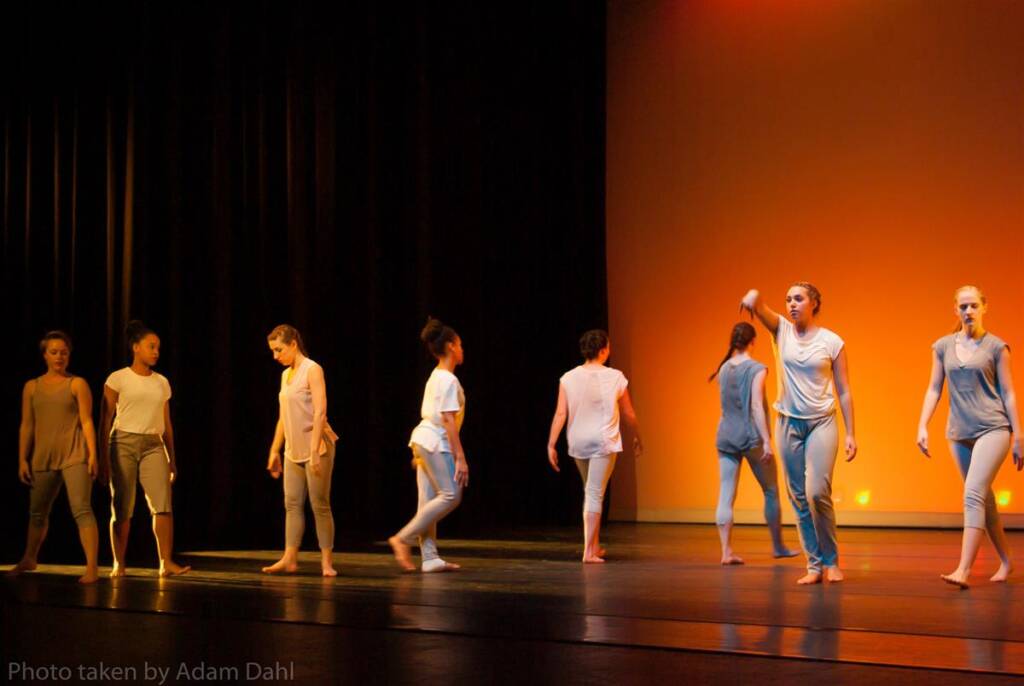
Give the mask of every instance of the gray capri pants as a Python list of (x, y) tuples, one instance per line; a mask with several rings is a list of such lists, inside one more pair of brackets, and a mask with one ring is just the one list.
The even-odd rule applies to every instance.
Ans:
[(78, 528), (96, 527), (97, 523), (91, 505), (92, 479), (88, 472), (87, 464), (83, 462), (62, 469), (33, 472), (30, 493), (30, 522), (37, 528), (46, 527), (53, 504), (59, 493), (61, 484), (65, 485), (71, 511)]
[(142, 485), (151, 515), (172, 513), (169, 457), (160, 435), (131, 433), (118, 430), (111, 437), (111, 510), (113, 522), (117, 523), (130, 520), (135, 504), (137, 482)]
[(601, 513), (603, 508), (603, 502), (607, 485), (615, 466), (618, 454), (612, 453), (607, 455), (586, 459), (574, 458), (578, 470), (584, 485), (584, 512), (595, 513)]
[(991, 488), (993, 482), (1009, 451), (1011, 434), (1007, 429), (1003, 428), (987, 432), (975, 439), (950, 441), (950, 450), (965, 481), (964, 500), (964, 526), (979, 529), (999, 529), (1001, 525), (995, 497)]

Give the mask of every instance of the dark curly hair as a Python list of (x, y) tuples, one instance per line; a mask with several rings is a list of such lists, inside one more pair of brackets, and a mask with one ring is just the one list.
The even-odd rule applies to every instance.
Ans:
[(439, 320), (429, 316), (420, 334), (420, 338), (430, 354), (434, 357), (439, 359), (445, 356), (447, 349), (447, 345), (457, 340), (459, 336), (454, 329), (444, 324)]
[(607, 332), (601, 329), (595, 329), (584, 332), (579, 341), (579, 349), (585, 360), (589, 361), (595, 359), (601, 351), (609, 345), (609, 336)]

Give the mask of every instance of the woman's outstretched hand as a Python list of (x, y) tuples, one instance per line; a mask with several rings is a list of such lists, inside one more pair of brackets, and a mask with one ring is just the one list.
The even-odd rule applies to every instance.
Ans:
[(745, 309), (753, 315), (755, 305), (759, 296), (759, 291), (755, 289), (750, 289), (744, 296), (741, 301), (740, 306), (741, 311)]

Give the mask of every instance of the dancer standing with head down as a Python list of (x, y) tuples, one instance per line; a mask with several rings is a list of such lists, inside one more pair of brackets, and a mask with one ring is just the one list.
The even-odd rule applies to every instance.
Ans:
[(798, 584), (814, 584), (822, 581), (839, 582), (845, 578), (839, 567), (835, 516), (831, 494), (833, 474), (838, 446), (838, 429), (835, 418), (837, 399), (846, 427), (845, 452), (847, 461), (853, 460), (857, 454), (852, 397), (848, 376), (848, 364), (843, 340), (833, 332), (817, 325), (816, 318), (821, 306), (821, 294), (815, 286), (806, 282), (797, 282), (788, 289), (785, 300), (789, 320), (781, 316), (764, 304), (757, 290), (749, 290), (740, 305), (755, 315), (774, 336), (780, 364), (780, 394), (774, 406), (779, 415), (776, 436), (785, 471), (790, 500), (797, 516), (800, 539), (808, 560), (807, 573), (798, 580)]
[(430, 317), (419, 337), (437, 363), (426, 384), (421, 405), (421, 421), (412, 432), (409, 444), (413, 454), (413, 464), (417, 470), (418, 506), (416, 514), (400, 531), (388, 539), (397, 561), (406, 572), (416, 569), (411, 557), (410, 546), (418, 541), (421, 549), (421, 571), (429, 573), (457, 570), (459, 565), (440, 559), (437, 547), (437, 523), (460, 504), (463, 490), (468, 484), (468, 465), (460, 437), (465, 411), (465, 394), (454, 372), (464, 359), (461, 337), (451, 328)]
[(751, 357), (750, 352), (756, 340), (756, 332), (751, 324), (742, 321), (733, 327), (729, 349), (719, 366), (707, 381), (719, 380), (721, 415), (716, 437), (720, 471), (720, 490), (716, 516), (722, 550), (721, 565), (744, 564), (743, 560), (732, 552), (731, 541), (733, 512), (742, 461), (745, 456), (764, 494), (764, 516), (772, 538), (774, 558), (786, 558), (798, 555), (783, 543), (776, 464), (771, 445), (765, 387), (767, 367)]
[(274, 328), (266, 338), (275, 360), (283, 366), (279, 396), (279, 416), (266, 468), (274, 479), (284, 475), (283, 487), (286, 516), (284, 553), (279, 561), (261, 569), (266, 573), (293, 572), (297, 571), (298, 555), (305, 528), (305, 505), (307, 493), (313, 510), (321, 556), (321, 574), (326, 577), (335, 577), (337, 573), (333, 565), (334, 523), (330, 500), (331, 480), (338, 437), (328, 423), (325, 379), (322, 367), (308, 357), (299, 331), (285, 323)]
[(92, 484), (98, 473), (95, 430), (92, 417), (92, 394), (85, 380), (67, 371), (72, 347), (70, 336), (60, 331), (51, 331), (44, 336), (39, 345), (47, 370), (45, 374), (26, 383), (23, 390), (21, 422), (19, 436), (19, 479), (30, 487), (30, 516), (24, 556), (9, 573), (15, 574), (36, 569), (39, 550), (47, 534), (50, 511), (64, 483), (86, 560), (85, 574), (78, 580), (83, 584), (97, 581), (98, 527), (91, 505)]
[(945, 379), (949, 379), (950, 409), (946, 432), (951, 452), (964, 479), (964, 525), (961, 555), (958, 567), (951, 573), (940, 577), (947, 582), (967, 589), (971, 570), (986, 529), (1001, 562), (991, 581), (1004, 582), (1012, 571), (1008, 545), (991, 485), (1011, 446), (1016, 469), (1024, 468), (1021, 444), (1021, 428), (1012, 380), (1009, 347), (1004, 341), (985, 330), (982, 319), (987, 309), (986, 298), (976, 286), (963, 286), (954, 293), (955, 309), (959, 322), (955, 332), (941, 338), (933, 344), (930, 381), (924, 397), (919, 423), (917, 445), (924, 454), (930, 458), (927, 425), (937, 406)]
[(172, 485), (178, 476), (170, 412), (171, 387), (167, 379), (153, 370), (160, 356), (160, 338), (140, 321), (132, 321), (127, 326), (126, 333), (133, 360), (132, 365), (111, 373), (105, 383), (101, 417), (100, 451), (105, 465), (110, 465), (111, 510), (110, 531), (114, 562), (110, 577), (125, 576), (125, 555), (138, 482), (142, 484), (152, 518), (152, 529), (157, 543), (160, 576), (187, 574), (191, 567), (178, 565), (172, 558), (173, 542)]
[(587, 563), (604, 563), (604, 551), (598, 542), (605, 490), (622, 447), (620, 428), (620, 411), (633, 433), (633, 453), (638, 458), (643, 450), (636, 417), (627, 388), (628, 381), (621, 371), (605, 366), (611, 353), (608, 333), (602, 330), (591, 330), (582, 335), (579, 346), (585, 362), (566, 373), (560, 379), (558, 399), (550, 430), (547, 449), (549, 462), (555, 471), (560, 471), (556, 443), (563, 428), (568, 420), (568, 453), (573, 457), (582, 479), (584, 488), (583, 524), (584, 528), (584, 548), (582, 562)]

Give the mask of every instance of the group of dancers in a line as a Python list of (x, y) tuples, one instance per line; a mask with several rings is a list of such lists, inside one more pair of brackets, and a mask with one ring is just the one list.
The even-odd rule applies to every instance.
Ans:
[[(54, 500), (64, 483), (86, 557), (85, 584), (97, 581), (98, 531), (90, 500), (93, 479), (109, 480), (112, 499), (110, 527), (114, 577), (125, 575), (125, 552), (137, 483), (142, 485), (152, 517), (162, 576), (185, 574), (191, 569), (173, 562), (172, 485), (178, 472), (169, 407), (171, 384), (153, 369), (159, 359), (160, 337), (138, 321), (126, 330), (133, 364), (110, 374), (104, 386), (99, 447), (92, 419), (92, 399), (88, 384), (68, 371), (72, 340), (61, 331), (48, 332), (39, 344), (48, 371), (24, 385), (19, 446), (19, 476), (31, 489), (26, 551), (11, 573), (34, 570)], [(772, 333), (779, 354), (780, 394), (776, 402), (776, 439), (808, 569), (797, 583), (841, 582), (831, 485), (838, 449), (837, 404), (844, 417), (846, 461), (858, 454), (844, 340), (816, 322), (822, 296), (813, 284), (798, 281), (786, 292), (786, 317), (776, 313), (751, 289), (740, 303)], [(954, 293), (957, 329), (934, 343), (931, 376), (921, 412), (917, 445), (929, 457), (927, 427), (948, 376), (950, 405), (947, 439), (965, 481), (963, 546), (958, 568), (941, 578), (964, 589), (986, 529), (1002, 562), (991, 580), (1005, 581), (1012, 568), (991, 485), (1011, 445), (1017, 469), (1024, 467), (1008, 345), (982, 327), (987, 304), (979, 288), (965, 285)], [(284, 554), (265, 573), (294, 573), (304, 530), (307, 495), (313, 510), (324, 576), (333, 576), (334, 522), (329, 498), (338, 436), (328, 422), (325, 378), (322, 367), (308, 357), (300, 334), (293, 326), (279, 325), (266, 337), (274, 359), (283, 366), (279, 395), (279, 416), (266, 467), (272, 478), (282, 477), (286, 517)], [(431, 317), (420, 337), (437, 364), (426, 382), (419, 422), (409, 440), (417, 475), (418, 507), (415, 516), (388, 541), (401, 568), (413, 571), (412, 545), (420, 545), (420, 571), (430, 573), (459, 569), (438, 555), (437, 523), (457, 507), (469, 479), (469, 466), (459, 435), (465, 413), (465, 393), (455, 373), (464, 356), (462, 340), (452, 328)], [(632, 432), (634, 456), (644, 450), (624, 374), (606, 365), (611, 349), (607, 332), (592, 329), (579, 339), (584, 363), (562, 375), (547, 447), (551, 467), (560, 470), (556, 444), (567, 423), (568, 454), (573, 457), (583, 482), (583, 563), (604, 563), (599, 534), (604, 493), (622, 446), (620, 418)], [(716, 438), (721, 480), (716, 518), (725, 566), (744, 563), (731, 548), (732, 515), (741, 461), (746, 458), (765, 494), (765, 515), (777, 559), (798, 555), (783, 544), (777, 480), (765, 388), (766, 367), (749, 355), (757, 337), (753, 325), (742, 321), (733, 328), (727, 353), (710, 379), (718, 378), (722, 413)]]

